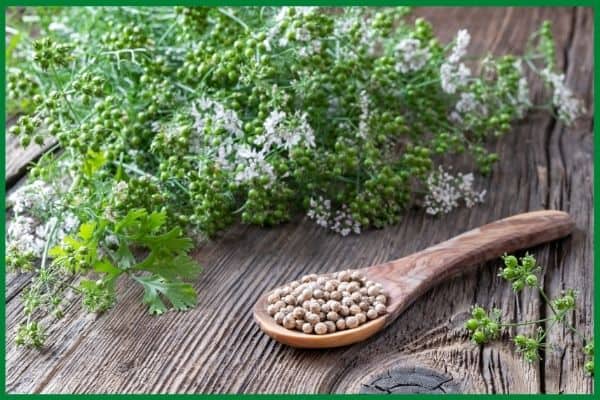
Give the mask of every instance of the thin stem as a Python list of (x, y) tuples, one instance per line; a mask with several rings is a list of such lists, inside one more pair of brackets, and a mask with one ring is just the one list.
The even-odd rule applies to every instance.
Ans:
[(499, 325), (502, 327), (513, 327), (530, 325), (537, 324), (549, 321), (553, 321), (556, 319), (552, 318), (545, 318), (543, 319), (535, 320), (531, 321), (527, 321), (516, 323), (503, 323)]
[(559, 313), (556, 310), (552, 304), (551, 300), (550, 300), (541, 287), (538, 287), (539, 292), (541, 296), (550, 308), (553, 313), (556, 316), (554, 317), (558, 317)]
[(117, 166), (121, 166), (123, 168), (127, 170), (135, 173), (139, 175), (147, 177), (152, 180), (156, 181), (160, 180), (155, 176), (145, 172), (133, 165), (129, 164), (121, 163), (115, 163), (117, 162), (113, 163)]
[(243, 21), (239, 18), (232, 14), (226, 10), (221, 8), (218, 8), (218, 11), (224, 15), (228, 16), (230, 18), (234, 21), (241, 25), (247, 32), (249, 29), (248, 25)]

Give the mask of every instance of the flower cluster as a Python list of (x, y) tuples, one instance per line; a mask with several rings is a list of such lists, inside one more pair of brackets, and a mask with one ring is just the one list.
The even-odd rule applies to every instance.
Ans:
[(341, 209), (333, 211), (331, 208), (331, 201), (320, 197), (316, 199), (312, 198), (310, 200), (310, 207), (307, 213), (308, 217), (316, 222), (320, 226), (331, 230), (343, 236), (346, 236), (351, 233), (360, 234), (361, 230), (361, 224), (353, 219), (346, 205), (342, 205)]
[(467, 80), (471, 77), (471, 71), (461, 60), (464, 56), (471, 39), (470, 34), (464, 29), (457, 32), (454, 45), (448, 58), (440, 65), (440, 72), (441, 86), (444, 92), (450, 94), (454, 94), (459, 89), (467, 84)]
[(559, 118), (566, 123), (572, 123), (584, 110), (580, 100), (576, 98), (570, 88), (567, 87), (564, 82), (565, 78), (564, 74), (558, 74), (547, 68), (542, 71), (542, 76), (548, 84), (552, 87), (553, 93), (552, 101), (554, 106), (558, 111)]
[(12, 257), (20, 257), (19, 253), (40, 258), (48, 241), (57, 242), (79, 227), (79, 219), (72, 212), (66, 212), (58, 217), (52, 214), (61, 207), (59, 203), (61, 195), (56, 191), (54, 187), (41, 180), (36, 180), (22, 186), (11, 195), (8, 204), (12, 212), (12, 216), (7, 226), (6, 240), (7, 246), (7, 265), (14, 266), (20, 264), (13, 262)]
[(458, 207), (460, 202), (463, 202), (466, 207), (471, 208), (476, 204), (483, 202), (486, 192), (485, 190), (477, 192), (473, 188), (474, 175), (472, 173), (464, 174), (460, 173), (453, 175), (443, 170), (440, 166), (438, 171), (432, 172), (427, 179), (426, 184), (425, 210), (428, 214), (435, 215), (449, 212)]
[(397, 71), (405, 74), (414, 71), (419, 71), (424, 67), (431, 56), (427, 48), (424, 48), (419, 40), (414, 38), (404, 38), (395, 47), (397, 61), (395, 67)]

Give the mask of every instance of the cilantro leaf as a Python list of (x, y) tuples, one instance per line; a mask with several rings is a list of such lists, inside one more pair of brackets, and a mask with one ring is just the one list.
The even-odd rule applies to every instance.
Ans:
[(158, 315), (168, 311), (164, 301), (166, 298), (175, 310), (182, 311), (192, 308), (197, 305), (196, 290), (189, 284), (178, 281), (174, 281), (170, 282), (161, 277), (156, 275), (146, 276), (135, 276), (131, 276), (142, 285), (144, 289), (144, 293), (143, 302), (148, 305), (150, 313)]
[(193, 245), (191, 238), (183, 236), (180, 228), (176, 227), (166, 233), (158, 235), (149, 235), (139, 238), (139, 242), (153, 250), (160, 250), (164, 252), (170, 252), (174, 254), (176, 253), (188, 251), (192, 249)]
[(85, 241), (88, 241), (92, 239), (96, 226), (97, 225), (93, 222), (88, 222), (81, 225), (79, 229), (78, 236)]
[(199, 264), (191, 257), (185, 253), (181, 253), (173, 256), (169, 253), (164, 253), (157, 250), (150, 253), (148, 257), (141, 262), (134, 266), (134, 269), (147, 271), (157, 275), (159, 275), (168, 280), (175, 280), (179, 278), (184, 279), (196, 279), (202, 269)]
[(107, 159), (106, 155), (102, 152), (96, 152), (89, 150), (86, 157), (82, 167), (82, 171), (85, 177), (90, 178), (107, 163)]
[(129, 228), (135, 228), (141, 218), (147, 215), (147, 211), (144, 209), (133, 209), (128, 212), (126, 216), (121, 219), (115, 226), (115, 232), (119, 232), (127, 230)]

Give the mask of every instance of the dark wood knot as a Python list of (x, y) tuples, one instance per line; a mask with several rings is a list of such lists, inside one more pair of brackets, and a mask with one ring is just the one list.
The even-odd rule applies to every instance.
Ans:
[(451, 376), (445, 375), (430, 369), (419, 367), (399, 367), (387, 371), (374, 377), (367, 383), (361, 385), (360, 393), (367, 394), (385, 394), (408, 393), (428, 393), (432, 394), (459, 393), (459, 384)]

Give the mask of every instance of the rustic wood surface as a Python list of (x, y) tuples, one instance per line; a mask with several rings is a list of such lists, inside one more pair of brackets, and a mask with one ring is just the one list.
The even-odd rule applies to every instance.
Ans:
[[(336, 237), (301, 219), (270, 230), (237, 225), (216, 241), (199, 246), (196, 253), (205, 270), (195, 285), (199, 293), (199, 307), (187, 313), (169, 313), (158, 318), (149, 316), (141, 304), (141, 288), (121, 285), (117, 308), (99, 318), (85, 314), (77, 301), (67, 310), (65, 319), (50, 330), (49, 347), (41, 352), (15, 348), (11, 339), (22, 308), (18, 294), (27, 284), (27, 277), (7, 275), (6, 312), (7, 331), (6, 380), (8, 392), (189, 393), (241, 392), (322, 393), (393, 392), (406, 385), (434, 393), (449, 391), (484, 393), (591, 393), (593, 381), (584, 375), (580, 339), (569, 332), (555, 328), (549, 335), (550, 344), (539, 363), (526, 364), (506, 340), (482, 347), (470, 343), (463, 325), (472, 304), (502, 307), (506, 318), (540, 319), (549, 313), (535, 292), (526, 291), (515, 298), (509, 285), (497, 277), (498, 262), (491, 262), (429, 290), (386, 329), (366, 341), (351, 346), (327, 350), (299, 350), (283, 346), (263, 334), (252, 320), (252, 306), (266, 290), (310, 272), (321, 273), (376, 264), (421, 250), (474, 227), (521, 212), (546, 208), (566, 210), (577, 224), (570, 238), (531, 249), (544, 267), (543, 285), (552, 296), (569, 286), (578, 289), (578, 312), (571, 322), (589, 335), (592, 331), (593, 278), (592, 253), (593, 114), (589, 113), (570, 128), (543, 114), (531, 114), (502, 139), (489, 145), (501, 156), (490, 177), (479, 182), (489, 193), (483, 205), (434, 218), (412, 209), (399, 225), (349, 238)], [(575, 93), (592, 109), (593, 19), (592, 9), (555, 8), (459, 9), (428, 8), (416, 10), (416, 14), (428, 18), (444, 41), (449, 41), (459, 28), (468, 28), (473, 37), (471, 50), (476, 53), (521, 52), (528, 36), (545, 19), (552, 20), (558, 48), (557, 59)], [(23, 156), (16, 150), (7, 154), (9, 162)], [(531, 88), (539, 97), (540, 85)]]

